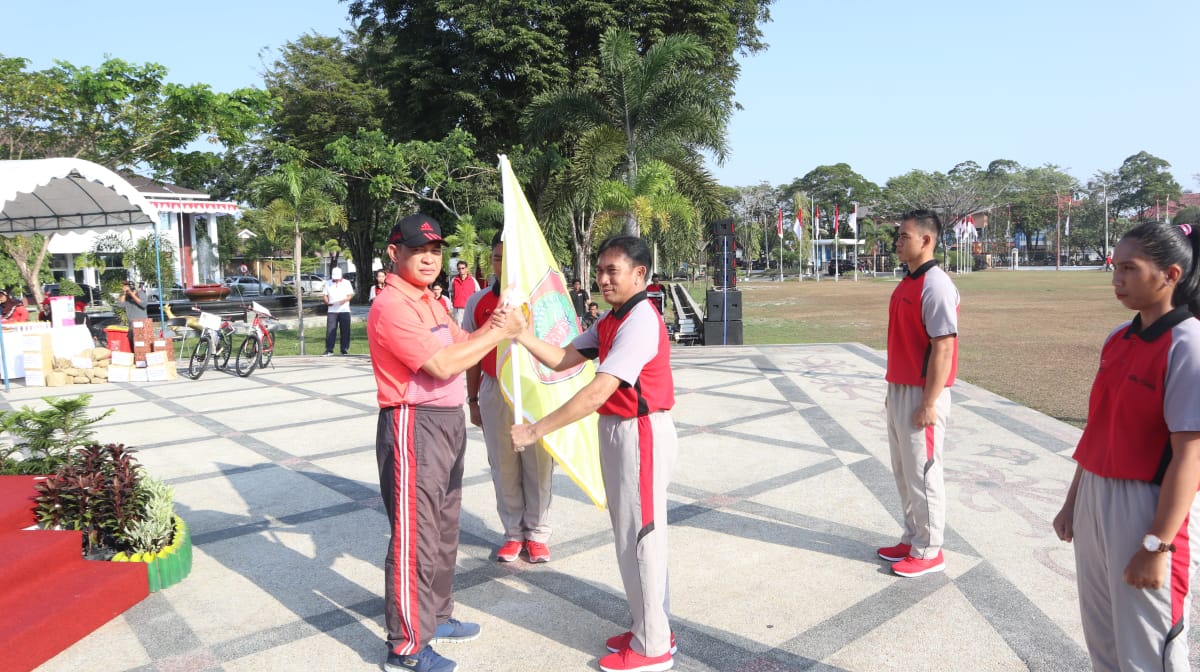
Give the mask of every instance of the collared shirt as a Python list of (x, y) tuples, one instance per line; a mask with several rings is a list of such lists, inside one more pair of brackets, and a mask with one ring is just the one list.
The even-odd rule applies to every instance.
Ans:
[(329, 280), (324, 289), (324, 295), (329, 302), (328, 313), (347, 313), (351, 312), (350, 302), (344, 300), (353, 298), (355, 291), (351, 283), (345, 279)]
[(1200, 431), (1200, 323), (1183, 307), (1179, 307), (1143, 328), (1139, 316), (1117, 328), (1107, 339), (1102, 349), (1100, 365), (1091, 391), (1087, 424), (1073, 456), (1083, 469), (1102, 477), (1160, 483), (1172, 458), (1170, 433)]
[(384, 290), (380, 291), (368, 317), (367, 330), (372, 363), (378, 388), (378, 403), (382, 409), (405, 404), (450, 407), (461, 406), (465, 400), (465, 387), (461, 375), (441, 381), (421, 368), (441, 349), (451, 344), (468, 340), (469, 334), (456, 325), (442, 303), (436, 300), (428, 289), (409, 283), (389, 272)]
[(467, 302), (474, 293), (480, 290), (480, 286), (474, 276), (468, 275), (465, 279), (457, 274), (451, 281), (451, 292), (452, 304), (455, 309), (460, 309), (465, 308)]
[[(936, 265), (936, 260), (931, 260), (906, 275), (892, 293), (889, 308), (886, 379), (888, 383), (924, 387), (926, 380), (928, 362), (932, 352), (932, 339), (957, 334), (957, 324), (959, 293), (948, 275)], [(956, 378), (958, 342), (955, 337), (950, 370), (945, 386), (952, 386)]]
[[(470, 297), (466, 306), (462, 324), (462, 328), (469, 333), (487, 324), (499, 303), (500, 289), (498, 280), (491, 285)], [(501, 346), (498, 347), (483, 357), (480, 361), (481, 372), (493, 378), (497, 378), (497, 364)]]
[(645, 292), (639, 292), (617, 310), (607, 311), (587, 330), (571, 343), (585, 357), (594, 358), (598, 356), (600, 361), (598, 372), (612, 375), (621, 381), (617, 390), (597, 410), (597, 414), (633, 418), (671, 409), (674, 404), (673, 377), (670, 366), (670, 344), (664, 323), (656, 309), (647, 299)]

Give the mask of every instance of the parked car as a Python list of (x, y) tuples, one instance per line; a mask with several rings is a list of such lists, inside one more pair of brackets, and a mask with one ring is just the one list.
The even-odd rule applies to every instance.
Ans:
[[(101, 292), (99, 288), (91, 285), (78, 284), (84, 290), (85, 296), (76, 298), (84, 298), (88, 306), (94, 306), (101, 305), (103, 301)], [(57, 283), (49, 283), (42, 286), (44, 296), (48, 297), (60, 295), (59, 286)]]
[(274, 288), (270, 285), (253, 276), (229, 276), (222, 282), (231, 289), (230, 295), (234, 297), (239, 296), (246, 296), (269, 295), (274, 294)]
[(830, 260), (827, 269), (827, 275), (840, 275), (846, 273), (853, 272), (855, 266), (852, 260), (846, 259)]
[[(326, 281), (322, 275), (318, 274), (302, 273), (300, 277), (302, 291), (308, 293), (317, 293), (322, 292)], [(295, 276), (289, 275), (283, 279), (283, 285), (290, 288), (295, 285)]]

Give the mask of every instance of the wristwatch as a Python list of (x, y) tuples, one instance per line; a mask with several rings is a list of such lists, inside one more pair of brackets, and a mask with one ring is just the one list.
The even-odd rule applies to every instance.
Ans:
[(1152, 534), (1147, 534), (1142, 541), (1143, 548), (1147, 551), (1153, 553), (1175, 552), (1176, 548), (1174, 544), (1169, 544)]

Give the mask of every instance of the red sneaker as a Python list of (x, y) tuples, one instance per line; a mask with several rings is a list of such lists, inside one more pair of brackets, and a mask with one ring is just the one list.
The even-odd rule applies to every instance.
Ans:
[(496, 557), (499, 562), (513, 562), (518, 558), (522, 549), (522, 544), (518, 541), (507, 541), (497, 550)]
[[(606, 642), (606, 647), (608, 651), (616, 653), (629, 648), (634, 634), (630, 630), (619, 635), (609, 638)], [(670, 647), (669, 652), (674, 656), (678, 651), (675, 636), (672, 631), (670, 638)]]
[(673, 657), (669, 652), (657, 657), (647, 657), (637, 653), (629, 647), (617, 653), (612, 653), (599, 659), (599, 667), (604, 672), (657, 672), (669, 670), (673, 667)]
[(528, 555), (528, 559), (530, 563), (544, 563), (550, 561), (550, 552), (546, 544), (530, 540), (525, 542), (525, 548)]
[(945, 567), (943, 555), (940, 550), (936, 557), (928, 559), (922, 559), (909, 556), (902, 560), (893, 564), (892, 571), (896, 574), (903, 577), (917, 577), (922, 575), (944, 571)]
[(895, 563), (903, 560), (908, 557), (912, 545), (901, 543), (894, 546), (881, 548), (877, 549), (877, 553), (880, 558)]

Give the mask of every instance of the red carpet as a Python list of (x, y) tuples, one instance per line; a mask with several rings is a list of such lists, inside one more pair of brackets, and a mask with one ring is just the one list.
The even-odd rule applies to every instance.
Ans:
[(83, 560), (81, 533), (72, 531), (23, 530), (35, 522), (31, 500), (35, 481), (32, 477), (0, 476), (0, 649), (3, 653), (5, 670), (24, 671), (33, 669), (143, 599), (148, 595), (147, 571), (142, 563), (115, 563)]

